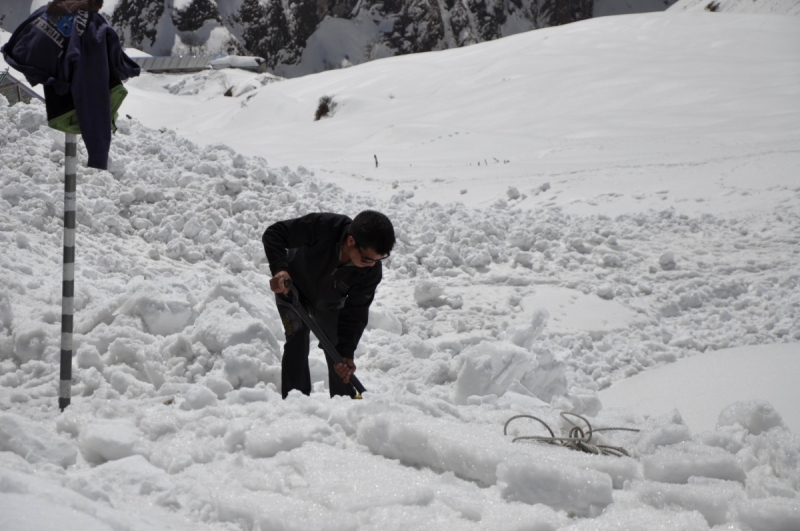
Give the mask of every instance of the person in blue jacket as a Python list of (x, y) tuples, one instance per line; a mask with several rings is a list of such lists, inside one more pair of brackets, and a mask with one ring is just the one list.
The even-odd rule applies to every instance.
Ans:
[(48, 122), (51, 127), (69, 133), (81, 134), (89, 154), (88, 167), (107, 170), (108, 154), (117, 111), (127, 93), (122, 84), (123, 80), (139, 75), (140, 67), (124, 53), (118, 35), (99, 12), (103, 0), (54, 0), (38, 9), (16, 29), (2, 50), (7, 63), (22, 73), (32, 85), (40, 84), (44, 85)]

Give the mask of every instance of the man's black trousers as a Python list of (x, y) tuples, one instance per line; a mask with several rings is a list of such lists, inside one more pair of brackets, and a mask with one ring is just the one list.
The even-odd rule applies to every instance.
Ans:
[[(312, 386), (308, 362), (310, 343), (310, 331), (291, 305), (289, 298), (281, 294), (276, 294), (276, 303), (284, 328), (286, 339), (284, 347), (282, 362), (282, 395), (284, 400), (292, 389), (296, 389), (307, 395), (311, 394)], [(333, 344), (337, 345), (338, 310), (324, 312), (314, 311), (314, 317), (317, 323)], [(343, 383), (341, 379), (335, 372), (332, 364), (326, 355), (326, 361), (328, 366), (329, 388), (331, 397), (338, 395), (347, 396), (353, 396), (351, 387)]]

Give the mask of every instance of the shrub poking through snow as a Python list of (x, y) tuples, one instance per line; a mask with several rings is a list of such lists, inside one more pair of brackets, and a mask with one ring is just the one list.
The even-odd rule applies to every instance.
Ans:
[(338, 104), (334, 101), (332, 96), (326, 95), (320, 98), (315, 114), (314, 120), (317, 121), (322, 118), (332, 116)]

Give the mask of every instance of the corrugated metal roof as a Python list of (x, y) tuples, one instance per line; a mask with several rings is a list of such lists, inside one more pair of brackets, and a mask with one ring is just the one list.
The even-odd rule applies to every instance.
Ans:
[(183, 72), (200, 71), (206, 69), (211, 61), (216, 57), (206, 56), (170, 56), (168, 57), (136, 57), (132, 58), (143, 70), (151, 72)]
[(21, 101), (27, 103), (34, 98), (44, 102), (44, 98), (37, 93), (27, 85), (16, 78), (6, 70), (5, 72), (0, 72), (0, 94), (3, 94), (9, 102), (12, 105)]
[(167, 56), (165, 57), (135, 57), (131, 58), (145, 71), (154, 72), (184, 72), (201, 71), (210, 67), (215, 68), (237, 68), (261, 72), (266, 71), (266, 62), (263, 58), (252, 56)]

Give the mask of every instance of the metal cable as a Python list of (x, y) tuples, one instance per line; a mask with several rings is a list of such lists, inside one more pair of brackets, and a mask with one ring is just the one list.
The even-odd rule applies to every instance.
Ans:
[[(527, 440), (559, 446), (595, 455), (629, 456), (628, 452), (622, 447), (593, 443), (591, 442), (593, 434), (604, 431), (622, 431), (639, 432), (639, 429), (623, 427), (610, 427), (594, 429), (586, 418), (575, 413), (561, 412), (560, 416), (572, 426), (566, 437), (557, 437), (547, 423), (540, 418), (530, 415), (517, 415), (510, 418), (504, 425), (504, 435), (508, 435), (507, 430), (510, 423), (516, 419), (527, 418), (537, 421), (545, 427), (551, 436), (538, 436), (532, 435), (515, 437), (512, 442)], [(569, 417), (578, 418), (586, 424), (585, 429), (574, 422)]]

